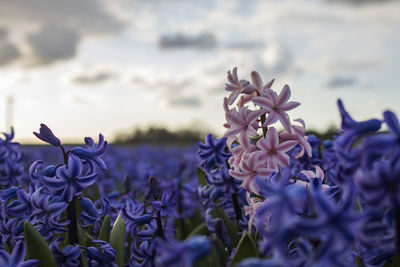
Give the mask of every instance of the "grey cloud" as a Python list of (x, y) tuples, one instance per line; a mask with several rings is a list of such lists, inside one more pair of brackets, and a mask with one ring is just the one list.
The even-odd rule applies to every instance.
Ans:
[(241, 42), (233, 42), (229, 43), (225, 46), (227, 49), (242, 50), (253, 49), (258, 48), (262, 48), (265, 46), (264, 42), (258, 41), (245, 41)]
[(216, 37), (212, 33), (204, 32), (206, 33), (201, 33), (197, 35), (188, 35), (181, 33), (177, 33), (173, 35), (164, 35), (159, 38), (159, 47), (162, 49), (194, 48), (201, 49), (210, 49), (216, 47), (217, 43)]
[[(66, 1), (38, 0), (33, 1), (17, 0), (10, 1), (6, 0), (0, 0), (0, 25), (8, 30), (0, 29), (0, 40), (7, 37), (7, 32), (13, 33), (13, 31), (26, 32), (25, 37), (26, 45), (30, 51), (20, 55), (17, 47), (12, 48), (10, 44), (2, 47), (2, 50), (7, 52), (7, 59), (0, 50), (0, 60), (9, 62), (11, 55), (23, 57), (28, 66), (37, 66), (50, 64), (57, 61), (71, 59), (76, 56), (78, 47), (81, 40), (87, 37), (108, 34), (116, 33), (124, 27), (124, 22), (120, 20), (117, 16), (108, 11), (105, 1), (89, 0), (70, 0)], [(38, 30), (32, 33), (32, 29)]]
[(28, 1), (22, 0), (0, 0), (0, 16), (2, 21), (8, 20), (12, 24), (27, 24), (38, 23), (39, 25), (46, 24), (55, 24), (62, 25), (83, 33), (93, 33), (98, 34), (107, 33), (111, 33), (123, 27), (123, 22), (105, 9), (106, 7), (103, 1), (91, 0), (71, 0), (65, 1), (43, 0)]
[(347, 60), (326, 62), (324, 65), (328, 70), (333, 71), (343, 71), (366, 70), (373, 69), (381, 66), (383, 62), (382, 61), (381, 59), (375, 58), (377, 59), (371, 58), (372, 59), (360, 58), (356, 58), (358, 59)]
[(102, 70), (104, 71), (99, 71), (95, 73), (89, 74), (81, 74), (73, 78), (73, 80), (75, 83), (82, 84), (96, 84), (105, 82), (110, 80), (114, 78), (116, 74), (110, 71)]
[(354, 5), (360, 5), (373, 3), (375, 4), (379, 4), (392, 1), (394, 0), (327, 0), (330, 2), (339, 2), (348, 3)]
[(20, 52), (17, 46), (12, 43), (7, 39), (8, 35), (8, 31), (6, 29), (0, 28), (0, 66), (6, 65), (10, 63), (20, 57)]
[(2, 28), (0, 28), (0, 40), (2, 40), (6, 39), (6, 38), (8, 35), (8, 31), (6, 29)]
[(199, 99), (195, 97), (174, 97), (170, 99), (169, 98), (168, 104), (172, 106), (176, 106), (193, 107), (197, 107), (201, 105), (201, 103)]
[(145, 87), (150, 90), (159, 90), (164, 91), (163, 90), (167, 91), (167, 93), (174, 91), (175, 93), (183, 90), (192, 84), (193, 80), (192, 77), (186, 77), (182, 79), (177, 79), (169, 78), (167, 79), (163, 77), (150, 77), (136, 75), (132, 77), (131, 81), (133, 85)]
[(348, 87), (354, 86), (357, 82), (357, 80), (355, 77), (345, 76), (334, 76), (336, 77), (332, 77), (328, 82), (327, 85), (329, 88)]
[(6, 65), (6, 64), (10, 63), (16, 59), (20, 57), (20, 52), (18, 48), (14, 45), (5, 41), (0, 40), (0, 66)]
[(64, 60), (72, 58), (76, 55), (77, 51), (77, 47), (80, 40), (81, 36), (74, 31), (59, 26), (51, 25), (44, 25), (39, 31), (28, 36), (27, 42), (31, 48), (35, 58), (34, 64), (49, 64), (59, 60)]

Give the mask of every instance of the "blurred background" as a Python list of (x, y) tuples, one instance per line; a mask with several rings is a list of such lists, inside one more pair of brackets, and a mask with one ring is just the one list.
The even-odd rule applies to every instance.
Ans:
[(290, 113), (291, 119), (304, 118), (308, 128), (323, 131), (340, 123), (335, 101), (340, 97), (354, 119), (381, 118), (383, 110), (390, 109), (400, 115), (400, 52), (400, 1), (367, 0), (219, 0), (73, 0), (65, 1), (43, 0), (0, 0), (0, 131), (9, 131), (10, 124), (15, 127), (17, 141), (24, 143), (37, 142), (31, 132), (38, 131), (40, 123), (46, 123), (63, 142), (83, 142), (83, 136), (96, 137), (101, 131), (108, 141), (154, 125), (171, 131), (188, 130), (223, 134), (224, 113), (222, 106), (223, 97), (229, 95), (224, 89), (226, 72), (236, 66), (241, 79), (250, 79), (251, 70), (257, 70), (266, 82), (275, 77), (274, 89), (279, 92), (284, 84), (289, 84), (292, 90), (292, 100), (302, 102), (301, 106)]

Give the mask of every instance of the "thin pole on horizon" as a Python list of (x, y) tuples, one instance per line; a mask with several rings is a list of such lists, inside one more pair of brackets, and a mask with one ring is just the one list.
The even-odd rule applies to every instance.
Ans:
[(8, 95), (6, 101), (5, 119), (6, 125), (6, 129), (8, 130), (12, 128), (14, 121), (13, 123), (14, 103), (14, 98), (12, 95)]

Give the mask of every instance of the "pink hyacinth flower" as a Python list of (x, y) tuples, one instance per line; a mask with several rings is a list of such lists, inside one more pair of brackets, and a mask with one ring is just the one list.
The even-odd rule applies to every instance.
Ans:
[(258, 72), (254, 71), (251, 74), (252, 83), (259, 95), (263, 96), (269, 93), (273, 92), (273, 90), (271, 88), (275, 80), (273, 79), (269, 82), (267, 84), (263, 85), (263, 81), (262, 81), (261, 77)]
[(258, 187), (256, 183), (255, 177), (261, 177), (267, 179), (274, 170), (266, 168), (264, 162), (260, 161), (257, 153), (254, 152), (249, 154), (249, 155), (246, 159), (242, 161), (241, 168), (239, 169), (231, 169), (229, 172), (231, 176), (237, 179), (242, 181), (241, 187), (245, 189), (246, 191), (251, 192), (258, 193)]
[(257, 143), (257, 147), (261, 149), (257, 154), (259, 154), (259, 160), (266, 162), (269, 169), (278, 170), (278, 165), (282, 167), (289, 166), (290, 162), (289, 156), (285, 153), (294, 147), (298, 142), (294, 140), (290, 140), (283, 142), (279, 144), (279, 137), (277, 132), (274, 127), (269, 127), (265, 137), (260, 138)]
[(246, 198), (249, 205), (248, 206), (244, 206), (244, 211), (246, 216), (249, 216), (248, 225), (248, 232), (251, 233), (252, 233), (252, 229), (255, 215), (258, 208), (263, 204), (263, 200), (262, 200), (259, 198), (255, 197), (251, 197), (249, 192), (246, 193)]
[(231, 106), (237, 98), (240, 93), (252, 94), (251, 93), (255, 90), (252, 86), (251, 88), (249, 81), (243, 80), (239, 80), (237, 73), (237, 68), (235, 67), (232, 72), (228, 70), (228, 74), (227, 78), (229, 82), (230, 83), (227, 83), (225, 88), (226, 90), (231, 92), (231, 93), (228, 98), (228, 102)]
[(267, 92), (265, 96), (257, 96), (252, 99), (253, 103), (261, 107), (268, 115), (263, 125), (265, 127), (274, 123), (279, 120), (287, 132), (290, 133), (292, 132), (292, 128), (289, 116), (286, 112), (299, 106), (301, 104), (298, 102), (293, 102), (295, 101), (288, 102), (291, 95), (290, 89), (288, 85), (285, 85), (278, 97), (277, 92), (271, 91)]
[[(299, 172), (303, 174), (309, 179), (316, 178), (322, 179), (321, 180), (322, 182), (324, 178), (324, 174), (323, 170), (317, 165), (314, 165), (315, 171), (315, 172), (308, 170), (303, 170)], [(306, 188), (308, 191), (309, 187), (309, 183), (301, 180), (296, 180), (296, 182), (295, 184)], [(322, 184), (322, 191), (327, 190), (325, 189), (329, 188), (329, 185), (325, 184)]]
[(305, 124), (303, 120), (301, 119), (295, 119), (294, 121), (300, 122), (299, 123), (303, 126), (292, 125), (293, 129), (293, 133), (291, 134), (284, 132), (280, 133), (279, 136), (280, 137), (282, 141), (291, 140), (296, 140), (301, 147), (301, 151), (295, 156), (295, 160), (303, 156), (305, 151), (309, 158), (313, 157), (312, 156), (312, 149), (310, 144), (307, 140), (308, 136), (305, 136), (305, 132), (306, 132), (305, 128)]
[(250, 136), (254, 137), (258, 136), (257, 129), (258, 131), (258, 123), (257, 119), (263, 112), (262, 110), (252, 111), (247, 107), (243, 107), (238, 110), (240, 111), (231, 110), (231, 112), (226, 114), (228, 130), (225, 132), (224, 137), (230, 138), (239, 134), (238, 140), (240, 144), (244, 146), (249, 152), (250, 149), (250, 142), (249, 138)]
[(249, 154), (252, 152), (258, 151), (258, 149), (255, 145), (251, 144), (250, 145), (250, 149), (247, 149), (241, 145), (236, 146), (230, 149), (232, 155), (229, 159), (228, 161), (229, 165), (235, 169), (240, 169), (241, 167), (242, 161), (243, 161), (248, 158)]

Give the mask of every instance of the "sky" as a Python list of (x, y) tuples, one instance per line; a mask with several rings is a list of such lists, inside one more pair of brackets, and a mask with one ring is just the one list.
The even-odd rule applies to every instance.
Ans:
[(111, 141), (117, 134), (152, 125), (167, 127), (172, 130), (185, 129), (197, 129), (223, 135), (224, 112), (222, 107), (223, 97), (230, 95), (225, 89), (227, 71), (237, 67), (240, 79), (249, 79), (251, 71), (257, 70), (266, 82), (275, 78), (273, 89), (279, 92), (286, 83), (292, 90), (291, 100), (300, 102), (301, 106), (289, 113), (292, 119), (303, 118), (308, 128), (323, 131), (330, 126), (340, 124), (336, 102), (340, 97), (351, 115), (358, 120), (382, 117), (382, 111), (389, 109), (400, 115), (400, 71), (400, 34), (400, 1), (364, 0), (201, 0), (73, 0), (65, 1), (43, 0), (0, 0), (0, 132), (9, 132), (9, 123), (14, 126), (17, 141), (24, 143), (35, 142), (32, 131), (38, 131), (40, 123), (46, 123), (63, 142), (82, 142), (85, 136), (96, 137), (100, 132)]

